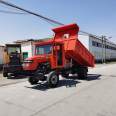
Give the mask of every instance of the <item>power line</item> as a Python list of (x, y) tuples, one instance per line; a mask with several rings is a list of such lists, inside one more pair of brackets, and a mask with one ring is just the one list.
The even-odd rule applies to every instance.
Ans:
[[(11, 7), (19, 10), (27, 13), (38, 17), (44, 20), (50, 24), (51, 24), (54, 25), (52, 24), (60, 25), (64, 25), (64, 24), (52, 19), (46, 17), (42, 15), (38, 14), (26, 9), (20, 7), (14, 4), (1, 0), (0, 1), (0, 3), (5, 4), (3, 5), (10, 6)], [(95, 35), (89, 33), (81, 30), (78, 32), (83, 33), (86, 35), (88, 35), (95, 36)], [(96, 36), (96, 37), (97, 37), (98, 36)]]
[(65, 25), (59, 22), (46, 17), (39, 14), (33, 12), (20, 7), (15, 5), (16, 4), (12, 4), (8, 2), (1, 0), (0, 0), (0, 4), (1, 3), (5, 5), (12, 7), (25, 12), (33, 15), (45, 20), (58, 25)]
[(80, 31), (79, 35), (87, 35), (92, 36), (98, 38), (102, 38), (98, 36), (84, 31), (80, 30), (79, 33)]
[(20, 14), (23, 15), (21, 14), (25, 15), (27, 13), (16, 12), (12, 11), (0, 10), (0, 13), (11, 14)]

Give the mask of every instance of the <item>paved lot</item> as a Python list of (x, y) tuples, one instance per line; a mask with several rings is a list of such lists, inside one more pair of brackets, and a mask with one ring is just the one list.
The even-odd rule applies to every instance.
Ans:
[(100, 67), (97, 67), (93, 69), (89, 69), (89, 71), (88, 80), (84, 81), (80, 80), (61, 80), (59, 85), (57, 88), (51, 89), (46, 86), (46, 84), (33, 86), (31, 85), (27, 82), (23, 82), (11, 85), (5, 86), (0, 87), (0, 116), (116, 116), (116, 70), (116, 64), (112, 64), (110, 65), (104, 65)]
[(0, 72), (0, 87), (9, 85), (18, 83), (28, 81), (26, 80), (28, 79), (23, 76), (18, 77), (14, 78), (15, 77), (9, 78), (8, 79), (2, 76), (2, 72)]

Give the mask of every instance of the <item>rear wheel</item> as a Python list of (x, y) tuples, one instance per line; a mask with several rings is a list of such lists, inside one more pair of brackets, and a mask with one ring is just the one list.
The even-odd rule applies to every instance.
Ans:
[(59, 82), (59, 78), (58, 74), (54, 71), (50, 72), (48, 75), (47, 80), (49, 87), (52, 87), (53, 88), (57, 86)]
[(3, 71), (3, 77), (8, 77), (8, 73)]
[(78, 78), (81, 79), (86, 80), (87, 79), (87, 75), (88, 69), (87, 67), (81, 67), (77, 69), (79, 70), (77, 74), (78, 74)]
[(39, 80), (38, 81), (35, 77), (31, 76), (31, 78), (30, 76), (28, 80), (31, 85), (37, 84)]
[(87, 78), (87, 72), (86, 71), (82, 73), (78, 73), (78, 78), (81, 79), (86, 80)]
[(8, 77), (8, 74), (7, 65), (4, 65), (3, 68), (3, 77)]
[(69, 77), (69, 73), (63, 73), (61, 74), (64, 78), (68, 78)]

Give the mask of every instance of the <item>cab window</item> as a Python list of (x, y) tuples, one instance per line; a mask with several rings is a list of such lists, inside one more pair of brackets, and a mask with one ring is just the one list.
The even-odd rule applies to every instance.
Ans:
[(51, 45), (39, 45), (41, 46), (36, 46), (36, 55), (49, 54), (51, 53), (52, 49)]

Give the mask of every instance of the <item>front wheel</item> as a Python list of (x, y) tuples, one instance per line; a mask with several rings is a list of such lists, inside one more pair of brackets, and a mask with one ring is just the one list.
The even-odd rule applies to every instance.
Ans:
[(30, 76), (28, 80), (31, 85), (33, 85), (38, 83), (38, 80), (32, 76), (31, 77)]
[(51, 87), (53, 88), (57, 86), (59, 82), (59, 78), (58, 74), (54, 71), (53, 71), (49, 73), (47, 78), (47, 82), (50, 88)]

